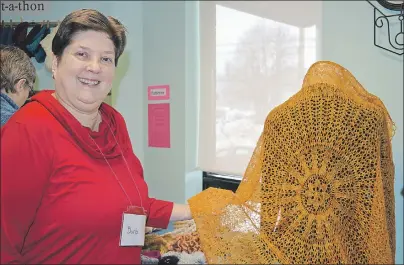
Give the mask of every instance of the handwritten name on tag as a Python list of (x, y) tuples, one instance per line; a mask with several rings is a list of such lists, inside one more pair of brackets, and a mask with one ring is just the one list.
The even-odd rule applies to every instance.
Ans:
[(146, 217), (145, 215), (137, 215), (135, 214), (123, 213), (121, 233), (120, 242), (120, 246), (143, 246), (144, 244), (145, 235)]

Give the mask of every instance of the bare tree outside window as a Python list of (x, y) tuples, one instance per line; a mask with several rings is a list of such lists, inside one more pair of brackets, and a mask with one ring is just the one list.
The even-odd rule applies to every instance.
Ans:
[(216, 130), (216, 165), (226, 172), (243, 172), (246, 167), (263, 127), (264, 121), (269, 111), (296, 93), (299, 88), (307, 68), (315, 61), (315, 55), (316, 43), (315, 28), (300, 28), (217, 5), (216, 10)]

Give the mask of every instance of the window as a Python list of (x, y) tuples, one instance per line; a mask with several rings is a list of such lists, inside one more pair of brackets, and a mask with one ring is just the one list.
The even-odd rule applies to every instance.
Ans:
[(201, 91), (199, 165), (202, 170), (219, 174), (232, 175), (241, 178), (248, 164), (264, 125), (265, 119), (268, 113), (298, 91), (307, 70), (315, 61), (319, 60), (320, 49), (321, 1), (202, 1), (200, 5), (201, 74)]

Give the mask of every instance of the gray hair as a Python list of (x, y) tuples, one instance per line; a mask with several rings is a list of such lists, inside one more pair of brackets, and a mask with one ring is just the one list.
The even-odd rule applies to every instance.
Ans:
[(1, 67), (0, 86), (1, 90), (5, 90), (7, 93), (11, 91), (12, 93), (16, 93), (14, 87), (17, 82), (22, 79), (26, 79), (27, 85), (31, 88), (33, 88), (35, 81), (36, 76), (36, 72), (35, 68), (28, 55), (24, 51), (19, 48), (14, 46), (0, 45), (0, 63)]

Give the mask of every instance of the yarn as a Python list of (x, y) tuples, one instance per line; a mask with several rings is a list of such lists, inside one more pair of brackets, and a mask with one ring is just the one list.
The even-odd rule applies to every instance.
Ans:
[(46, 54), (45, 63), (45, 68), (49, 71), (51, 72), (52, 70), (52, 63), (53, 57), (52, 46), (52, 42), (55, 35), (59, 27), (59, 25), (51, 29), (50, 33), (40, 42), (40, 44), (45, 52)]
[(394, 124), (382, 101), (365, 90), (349, 71), (334, 62), (321, 61), (312, 65), (305, 76), (301, 90), (268, 114), (265, 125), (240, 185), (236, 192), (210, 188), (188, 199), (203, 251), (209, 264), (394, 264), (395, 248), (394, 167), (392, 156), (391, 139), (394, 134)]

